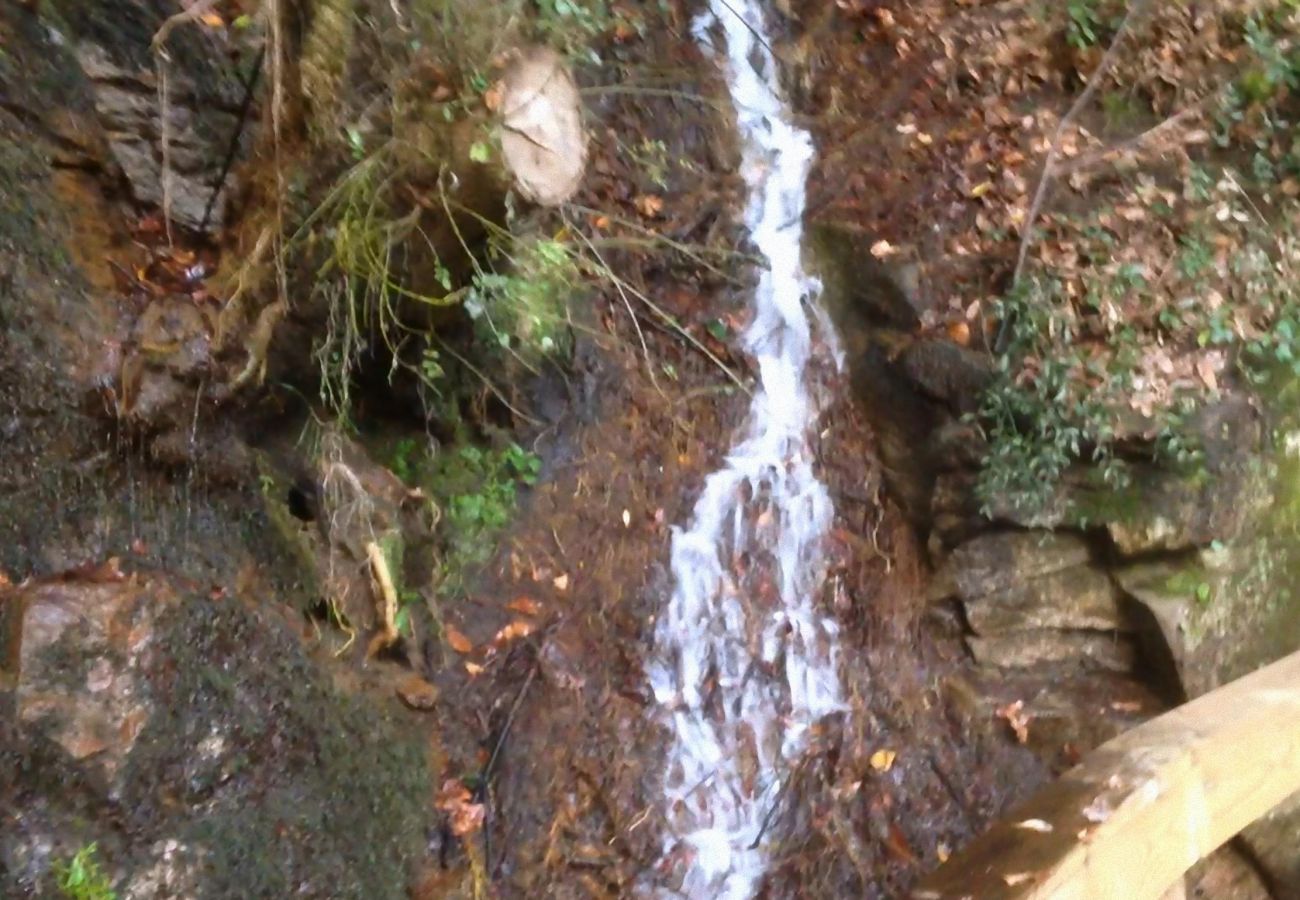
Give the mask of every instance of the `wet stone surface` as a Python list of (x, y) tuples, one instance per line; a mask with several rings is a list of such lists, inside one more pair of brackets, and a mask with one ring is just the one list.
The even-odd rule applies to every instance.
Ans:
[(5, 896), (42, 895), (52, 887), (51, 866), (92, 841), (122, 897), (226, 897), (231, 896), (404, 897), (407, 866), (418, 854), (427, 822), (428, 774), (421, 744), (394, 729), (395, 708), (337, 693), (324, 671), (310, 661), (286, 621), (255, 611), (234, 597), (205, 597), (156, 576), (125, 575), (110, 563), (90, 573), (0, 591), (8, 651), (2, 664), (16, 715), (0, 746), (7, 774), (0, 780), (5, 812), (0, 822), (0, 887)]

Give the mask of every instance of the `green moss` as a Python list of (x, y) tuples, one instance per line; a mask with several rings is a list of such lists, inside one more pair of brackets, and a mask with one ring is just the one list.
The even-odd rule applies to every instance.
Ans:
[[(430, 784), (421, 740), (402, 734), (392, 707), (332, 690), (328, 674), (309, 661), (288, 630), (236, 603), (192, 598), (159, 621), (158, 658), (166, 661), (154, 680), (156, 713), (145, 727), (129, 762), (123, 801), (132, 831), (175, 838), (203, 861), (199, 897), (256, 897), (405, 898), (407, 865), (420, 854), (429, 812)], [(218, 740), (221, 751), (206, 754), (202, 746)]]
[(255, 453), (262, 509), (266, 518), (267, 531), (277, 545), (272, 554), (281, 558), (294, 570), (292, 580), (301, 586), (297, 593), (301, 604), (310, 603), (323, 594), (317, 569), (317, 560), (312, 540), (303, 523), (291, 513), (288, 502), (292, 485), (287, 477), (273, 465), (264, 453)]

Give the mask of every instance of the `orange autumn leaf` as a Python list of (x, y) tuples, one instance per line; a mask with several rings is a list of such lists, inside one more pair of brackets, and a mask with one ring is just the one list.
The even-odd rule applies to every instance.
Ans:
[(1023, 712), (1024, 704), (1023, 700), (1018, 700), (997, 709), (994, 715), (1005, 720), (1013, 731), (1019, 743), (1024, 744), (1028, 741), (1028, 728), (1031, 717)]
[(485, 819), (485, 808), (483, 804), (473, 803), (470, 791), (456, 778), (445, 780), (435, 800), (436, 808), (449, 815), (451, 831), (458, 837), (464, 837), (477, 831), (482, 827)]
[(448, 643), (457, 653), (466, 654), (472, 652), (474, 646), (472, 641), (462, 632), (453, 625), (448, 624), (445, 628), (445, 635)]
[(634, 200), (634, 206), (641, 215), (647, 218), (654, 218), (660, 215), (664, 207), (664, 202), (661, 197), (654, 195), (639, 195)]
[(216, 28), (223, 27), (225, 23), (223, 18), (217, 13), (209, 11), (203, 14), (199, 18), (202, 23), (211, 27)]
[(541, 614), (542, 608), (541, 604), (537, 601), (525, 595), (521, 595), (509, 603), (507, 608), (525, 615), (532, 616), (537, 616)]
[(531, 634), (534, 629), (533, 624), (520, 620), (516, 620), (505, 626), (497, 632), (492, 643), (499, 646)]

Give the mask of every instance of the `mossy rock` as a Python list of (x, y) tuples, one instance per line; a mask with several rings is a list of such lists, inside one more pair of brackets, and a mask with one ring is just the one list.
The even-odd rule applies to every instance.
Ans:
[(52, 863), (92, 841), (98, 842), (101, 862), (122, 896), (404, 898), (431, 822), (430, 782), (422, 733), (405, 729), (396, 700), (341, 693), (326, 668), (310, 659), (287, 621), (235, 599), (188, 593), (161, 579), (134, 577), (116, 583), (51, 581), (25, 590), (26, 644), (18, 677), (20, 741), (0, 744), (11, 797), (36, 814), (21, 828), (0, 829), (0, 895), (21, 896), (51, 887)]

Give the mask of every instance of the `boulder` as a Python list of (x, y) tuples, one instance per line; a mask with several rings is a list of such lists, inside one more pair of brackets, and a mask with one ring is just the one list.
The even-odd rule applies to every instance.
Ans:
[(98, 844), (98, 861), (120, 897), (134, 898), (209, 896), (405, 898), (407, 868), (421, 858), (432, 796), (422, 740), (397, 728), (398, 700), (390, 696), (364, 700), (338, 690), (328, 672), (310, 660), (288, 621), (255, 611), (233, 597), (208, 595), (158, 576), (126, 575), (112, 562), (63, 577), (0, 590), (1, 699), (15, 711), (12, 730), (0, 732), (0, 788), (6, 798), (6, 815), (0, 821), (0, 896), (53, 896), (53, 868), (91, 842)]
[(899, 361), (903, 371), (924, 394), (940, 402), (957, 414), (973, 413), (980, 408), (984, 391), (994, 374), (990, 356), (958, 345), (946, 339), (918, 339), (904, 350)]
[(835, 319), (850, 346), (855, 346), (855, 335), (862, 330), (884, 325), (911, 331), (921, 324), (921, 315), (928, 307), (919, 290), (919, 270), (914, 264), (880, 260), (871, 253), (874, 238), (836, 225), (821, 224), (808, 228), (808, 245), (811, 256), (810, 268), (819, 276), (823, 285), (823, 303)]
[(1273, 900), (1300, 900), (1300, 831), (1300, 793), (1245, 828), (1238, 839), (1268, 878)]
[(1275, 900), (1279, 895), (1270, 892), (1255, 869), (1231, 844), (1215, 852), (1192, 868), (1185, 879), (1186, 895), (1190, 900)]

